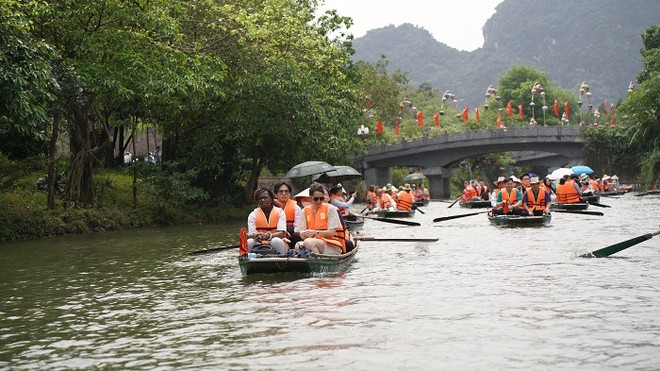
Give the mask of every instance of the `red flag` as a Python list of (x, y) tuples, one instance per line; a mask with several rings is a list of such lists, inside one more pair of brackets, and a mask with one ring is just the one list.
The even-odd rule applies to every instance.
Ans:
[(512, 103), (513, 102), (509, 101), (506, 107), (508, 116), (510, 116), (510, 118), (513, 114), (512, 107)]
[(615, 124), (615, 120), (613, 119), (611, 119), (609, 123), (610, 126), (614, 126)]
[(418, 111), (417, 114), (417, 120), (418, 126), (423, 126), (424, 122), (423, 121), (423, 116), (422, 111)]
[(436, 127), (440, 127), (439, 115), (438, 113), (434, 113), (433, 118), (434, 116), (434, 122)]
[(400, 135), (399, 121), (397, 118), (395, 121), (395, 135)]
[(380, 118), (377, 122), (376, 130), (377, 134), (381, 134), (383, 130), (382, 121)]
[(611, 103), (610, 108), (610, 114), (614, 115), (615, 113), (615, 108), (613, 103)]
[(466, 107), (468, 106), (464, 107), (462, 115), (462, 120), (465, 122), (469, 121), (468, 120), (468, 107)]
[(559, 117), (559, 108), (558, 99), (555, 99), (554, 104), (553, 111), (555, 115)]
[(565, 103), (564, 109), (564, 113), (566, 117), (566, 119), (569, 119), (570, 115), (570, 108), (569, 103), (567, 100)]
[(606, 117), (609, 113), (608, 110), (608, 106), (607, 101), (606, 99), (603, 104), (603, 111)]
[(475, 109), (475, 117), (477, 122), (480, 122), (480, 116), (478, 107), (476, 108)]
[(497, 116), (497, 129), (501, 129), (503, 126), (502, 116), (500, 111), (498, 111)]
[(523, 105), (521, 104), (518, 105), (519, 113), (519, 117), (522, 121), (524, 118)]

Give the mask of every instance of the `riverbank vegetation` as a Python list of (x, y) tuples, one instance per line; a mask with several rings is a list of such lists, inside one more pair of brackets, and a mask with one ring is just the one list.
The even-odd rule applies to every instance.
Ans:
[[(8, 0), (0, 3), (0, 209), (0, 241), (91, 231), (119, 229), (146, 225), (218, 220), (247, 214), (244, 209), (262, 174), (282, 174), (298, 162), (320, 159), (333, 164), (348, 164), (370, 144), (472, 129), (494, 128), (499, 120), (504, 126), (527, 126), (532, 116), (539, 118), (539, 106), (559, 102), (574, 112), (581, 112), (574, 94), (552, 86), (544, 73), (527, 66), (514, 66), (499, 82), (498, 94), (487, 98), (477, 111), (465, 111), (458, 100), (427, 84), (411, 87), (404, 72), (387, 73), (387, 58), (373, 64), (352, 61), (352, 36), (345, 31), (352, 21), (332, 11), (317, 16), (317, 0), (277, 0), (220, 2), (213, 0), (179, 0), (79, 2), (71, 3)], [(658, 74), (653, 55), (657, 49), (657, 29), (651, 29), (645, 40), (645, 69), (640, 79), (641, 84), (609, 119), (636, 132), (632, 137), (646, 151), (658, 151)], [(154, 164), (133, 156), (125, 165), (125, 152), (137, 155), (136, 138), (154, 128), (158, 133), (158, 159)], [(508, 108), (508, 101), (521, 101), (536, 82), (546, 89), (535, 108)], [(641, 166), (651, 177), (657, 174), (656, 155), (648, 155)], [(558, 116), (551, 114), (538, 124), (561, 125)], [(366, 138), (355, 134), (361, 124), (372, 129)], [(496, 155), (472, 161), (483, 164), (496, 163)], [(35, 182), (41, 177), (43, 190), (35, 190)], [(587, 119), (576, 115), (572, 126)], [(648, 133), (656, 133), (656, 141), (646, 140)]]

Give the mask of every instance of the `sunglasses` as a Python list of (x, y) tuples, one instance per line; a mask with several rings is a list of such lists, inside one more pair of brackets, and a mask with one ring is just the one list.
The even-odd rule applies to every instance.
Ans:
[(316, 202), (322, 201), (326, 198), (324, 197), (312, 197), (312, 200)]

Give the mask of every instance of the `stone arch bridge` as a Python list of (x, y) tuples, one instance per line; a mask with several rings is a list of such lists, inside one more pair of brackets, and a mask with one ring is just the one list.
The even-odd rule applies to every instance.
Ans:
[(569, 162), (576, 162), (582, 159), (583, 144), (582, 131), (587, 129), (565, 126), (556, 126), (548, 127), (536, 126), (527, 128), (494, 129), (481, 131), (471, 131), (428, 137), (407, 141), (403, 140), (388, 144), (375, 145), (367, 149), (367, 154), (358, 160), (367, 183), (379, 185), (391, 182), (391, 174), (390, 167), (395, 166), (421, 167), (429, 180), (430, 192), (434, 198), (450, 198), (449, 181), (452, 175), (450, 167), (467, 158), (491, 153), (510, 152), (517, 152), (517, 164), (522, 165), (540, 164), (550, 167), (558, 167)]

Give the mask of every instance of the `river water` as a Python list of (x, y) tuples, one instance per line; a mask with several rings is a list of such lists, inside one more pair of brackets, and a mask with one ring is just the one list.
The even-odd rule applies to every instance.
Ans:
[(555, 213), (549, 227), (508, 230), (490, 225), (483, 214), (433, 224), (432, 218), (470, 211), (442, 202), (433, 202), (413, 219), (423, 224), (418, 228), (367, 220), (361, 235), (378, 237), (441, 238), (437, 243), (361, 242), (355, 262), (342, 274), (320, 277), (241, 277), (234, 250), (193, 257), (186, 252), (236, 243), (236, 232), (242, 223), (191, 226), (98, 234), (0, 244), (0, 369), (269, 369), (333, 370), (508, 369), (660, 369), (660, 236), (604, 259), (584, 259), (575, 255), (660, 229), (660, 196), (636, 197), (628, 195), (600, 200), (612, 208), (590, 208), (605, 213), (602, 217)]

